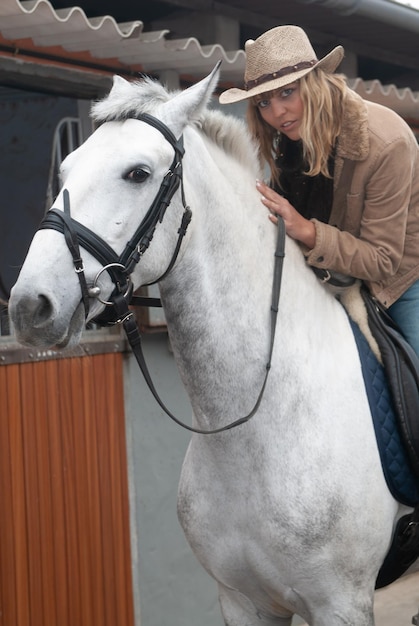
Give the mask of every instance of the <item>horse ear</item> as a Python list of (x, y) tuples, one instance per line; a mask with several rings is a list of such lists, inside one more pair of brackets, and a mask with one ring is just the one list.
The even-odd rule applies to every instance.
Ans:
[(114, 95), (120, 93), (124, 93), (129, 89), (131, 89), (131, 84), (125, 79), (118, 75), (114, 75), (113, 78), (113, 83), (109, 96), (110, 94)]
[(91, 109), (91, 114), (93, 118), (102, 121), (115, 118), (115, 110), (123, 109), (127, 101), (130, 102), (132, 99), (132, 91), (133, 93), (132, 83), (118, 75), (113, 75), (113, 83), (109, 94), (104, 98), (94, 103)]
[(208, 76), (175, 96), (168, 102), (164, 104), (159, 112), (159, 116), (167, 125), (178, 138), (181, 135), (185, 126), (191, 121), (199, 119), (201, 114), (208, 104), (219, 79), (219, 69), (221, 62), (220, 60)]

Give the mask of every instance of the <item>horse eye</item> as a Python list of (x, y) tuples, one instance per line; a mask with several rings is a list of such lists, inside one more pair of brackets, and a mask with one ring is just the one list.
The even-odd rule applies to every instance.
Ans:
[(127, 179), (135, 183), (141, 183), (145, 181), (149, 176), (150, 174), (151, 173), (141, 168), (136, 168), (132, 170), (126, 175), (126, 179)]

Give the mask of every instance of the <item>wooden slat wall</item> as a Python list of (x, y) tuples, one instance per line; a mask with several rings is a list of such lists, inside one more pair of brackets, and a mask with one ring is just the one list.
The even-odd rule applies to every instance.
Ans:
[(123, 402), (122, 355), (118, 353), (76, 358), (0, 366), (0, 626), (134, 626), (131, 568), (126, 449)]

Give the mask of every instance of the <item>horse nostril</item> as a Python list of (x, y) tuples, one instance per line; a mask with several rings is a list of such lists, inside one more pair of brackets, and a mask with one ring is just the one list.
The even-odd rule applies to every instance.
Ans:
[(53, 300), (44, 294), (30, 295), (26, 295), (21, 296), (17, 290), (15, 289), (10, 298), (9, 314), (17, 332), (25, 334), (31, 329), (42, 329), (53, 321), (56, 315), (56, 311)]
[(50, 300), (46, 296), (42, 294), (38, 296), (38, 300), (37, 305), (34, 311), (33, 318), (33, 324), (35, 327), (40, 326), (50, 319), (53, 313), (53, 306)]

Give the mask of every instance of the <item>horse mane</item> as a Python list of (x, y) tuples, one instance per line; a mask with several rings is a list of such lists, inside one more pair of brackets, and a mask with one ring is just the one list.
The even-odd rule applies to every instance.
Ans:
[(206, 136), (225, 152), (233, 157), (247, 169), (251, 171), (255, 177), (262, 177), (260, 170), (260, 163), (258, 155), (258, 148), (256, 143), (251, 136), (248, 127), (244, 121), (234, 116), (225, 114), (218, 110), (207, 110), (199, 123), (200, 127)]
[[(111, 121), (123, 121), (130, 118), (136, 118), (140, 113), (158, 114), (159, 106), (169, 101), (179, 93), (179, 91), (169, 91), (157, 81), (144, 76), (141, 80), (130, 82), (126, 81), (117, 88), (113, 90), (103, 99), (93, 104), (91, 114), (94, 121), (98, 124)], [(256, 143), (252, 138), (245, 122), (238, 118), (214, 109), (205, 109), (199, 118), (192, 120), (192, 124), (203, 132), (206, 137), (224, 151), (253, 172), (255, 176), (260, 176), (259, 169), (258, 149)]]

